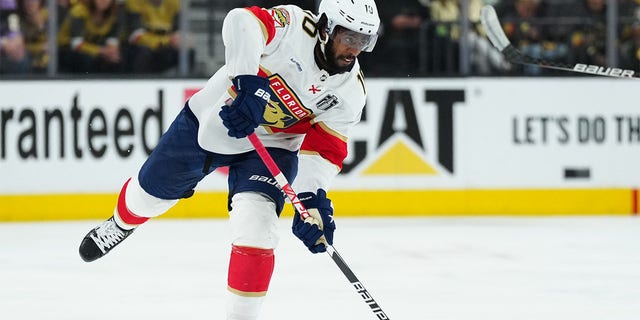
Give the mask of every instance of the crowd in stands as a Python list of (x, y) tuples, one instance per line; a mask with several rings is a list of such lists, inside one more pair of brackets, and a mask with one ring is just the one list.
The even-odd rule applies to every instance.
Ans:
[[(547, 75), (552, 73), (537, 67), (526, 67), (509, 65), (487, 40), (480, 22), (479, 9), (487, 3), (495, 7), (504, 29), (511, 42), (523, 52), (533, 57), (567, 64), (582, 63), (606, 66), (607, 0), (467, 0), (469, 32), (465, 35), (471, 75)], [(443, 75), (457, 75), (460, 71), (460, 55), (462, 7), (460, 0), (396, 0), (380, 2), (381, 17), (384, 28), (375, 53), (369, 57), (364, 57), (367, 73), (380, 76)], [(618, 5), (617, 67), (640, 71), (640, 0), (616, 0)], [(378, 59), (379, 55), (392, 58)]]
[[(456, 75), (460, 73), (460, 57), (461, 43), (465, 44), (471, 75), (545, 75), (547, 71), (536, 67), (522, 67), (510, 65), (489, 43), (480, 22), (480, 8), (485, 4), (495, 5), (505, 31), (511, 42), (527, 55), (556, 62), (607, 65), (607, 0), (467, 0), (468, 13), (463, 15), (461, 0), (379, 0), (378, 5), (382, 22), (381, 34), (374, 53), (362, 55), (360, 61), (369, 76), (405, 76)], [(181, 44), (187, 47), (189, 66), (195, 60), (193, 47), (179, 32), (181, 15), (180, 0), (57, 0), (57, 36), (58, 70), (63, 73), (149, 73), (153, 74), (164, 73), (176, 68)], [(23, 74), (44, 73), (51, 59), (47, 40), (49, 11), (46, 0), (0, 0), (0, 74)], [(640, 70), (640, 0), (617, 0), (619, 19), (616, 59), (619, 68)], [(319, 1), (313, 0), (282, 1), (270, 0), (217, 0), (214, 4), (224, 11), (234, 7), (255, 5), (265, 7), (292, 3), (314, 12)], [(463, 16), (468, 16), (468, 32), (463, 32), (461, 22)]]
[[(139, 73), (143, 74), (162, 73), (178, 65), (178, 54), (183, 38), (179, 32), (180, 12), (180, 0), (57, 0), (57, 44), (59, 71), (63, 73)], [(46, 0), (0, 0), (0, 34), (2, 46), (0, 52), (0, 74), (44, 73), (50, 60), (47, 42), (50, 15)], [(190, 49), (191, 60), (194, 52)]]

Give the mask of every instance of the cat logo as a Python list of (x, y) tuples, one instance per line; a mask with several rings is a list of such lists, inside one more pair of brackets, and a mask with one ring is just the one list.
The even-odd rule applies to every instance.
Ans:
[(273, 19), (275, 23), (275, 27), (280, 28), (282, 28), (290, 24), (290, 16), (287, 10), (286, 10), (282, 8), (273, 8), (271, 14)]

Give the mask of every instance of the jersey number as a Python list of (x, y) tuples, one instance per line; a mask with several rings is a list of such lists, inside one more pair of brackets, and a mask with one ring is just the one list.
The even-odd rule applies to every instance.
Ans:
[(370, 14), (374, 14), (374, 12), (373, 7), (369, 5), (365, 5), (365, 11)]
[(316, 25), (316, 24), (311, 17), (305, 16), (302, 23), (302, 27), (303, 29), (310, 37), (315, 38), (317, 30)]

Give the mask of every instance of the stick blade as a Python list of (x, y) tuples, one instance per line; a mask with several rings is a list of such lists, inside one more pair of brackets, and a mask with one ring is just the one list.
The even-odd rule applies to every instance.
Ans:
[(490, 5), (484, 5), (481, 10), (481, 22), (490, 41), (499, 51), (503, 51), (507, 47), (510, 45), (510, 42), (505, 34), (499, 21), (495, 9)]

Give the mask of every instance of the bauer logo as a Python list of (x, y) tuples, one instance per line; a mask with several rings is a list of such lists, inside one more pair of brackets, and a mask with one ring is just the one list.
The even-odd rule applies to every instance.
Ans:
[(622, 77), (634, 77), (635, 72), (633, 70), (629, 70), (616, 68), (612, 68), (592, 65), (580, 64), (576, 64), (573, 69), (573, 70), (581, 72), (589, 73), (597, 75), (607, 76)]
[(363, 299), (365, 303), (369, 306), (379, 320), (387, 320), (389, 319), (377, 303), (361, 283), (356, 281), (352, 283), (354, 287)]
[(249, 177), (250, 182), (251, 181), (254, 181), (263, 182), (276, 187), (280, 188), (276, 180), (272, 177), (268, 177), (260, 175), (253, 175)]

